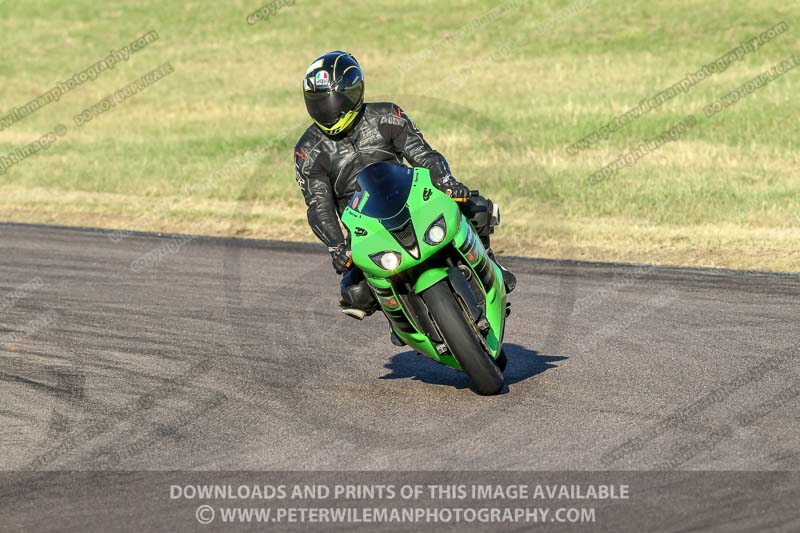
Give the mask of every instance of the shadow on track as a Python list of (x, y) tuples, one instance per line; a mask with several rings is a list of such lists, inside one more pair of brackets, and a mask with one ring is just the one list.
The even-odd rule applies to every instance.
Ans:
[[(437, 385), (446, 385), (461, 389), (468, 388), (467, 377), (461, 372), (456, 371), (435, 362), (429, 358), (414, 351), (407, 351), (394, 355), (384, 367), (392, 371), (380, 379), (411, 379)], [(547, 356), (515, 344), (505, 344), (504, 349), (508, 359), (508, 363), (504, 373), (506, 386), (501, 394), (509, 392), (508, 387), (556, 367), (553, 363), (567, 359), (567, 356)]]

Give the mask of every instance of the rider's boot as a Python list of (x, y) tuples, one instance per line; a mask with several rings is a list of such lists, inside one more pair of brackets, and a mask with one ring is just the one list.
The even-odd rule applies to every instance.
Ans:
[[(368, 286), (366, 279), (361, 271), (355, 267), (351, 267), (343, 276), (340, 287), (342, 299), (339, 303), (343, 313), (355, 319), (361, 320), (377, 311), (380, 308), (378, 303)], [(390, 340), (392, 344), (399, 347), (407, 345), (390, 329)]]
[(358, 320), (362, 320), (379, 309), (379, 306), (373, 295), (361, 270), (355, 267), (351, 267), (343, 275), (340, 285), (341, 299), (339, 303), (343, 313)]
[(390, 340), (392, 344), (398, 347), (401, 347), (406, 345), (406, 343), (401, 339), (396, 334), (392, 329), (390, 335)]

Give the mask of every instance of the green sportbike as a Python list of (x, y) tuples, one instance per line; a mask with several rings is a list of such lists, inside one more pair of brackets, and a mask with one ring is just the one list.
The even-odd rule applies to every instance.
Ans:
[(406, 167), (385, 162), (369, 165), (357, 176), (361, 191), (354, 194), (340, 218), (350, 233), (352, 262), (364, 272), (370, 287), (397, 337), (414, 349), (440, 363), (467, 374), (472, 391), (482, 395), (495, 395), (503, 389), (506, 357), (503, 351), (503, 335), (508, 309), (502, 273), (486, 252), (478, 236), (453, 199), (433, 186), (427, 169)]

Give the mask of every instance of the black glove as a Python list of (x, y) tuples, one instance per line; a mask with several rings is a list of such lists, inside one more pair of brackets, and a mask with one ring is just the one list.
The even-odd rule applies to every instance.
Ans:
[(344, 273), (352, 263), (351, 258), (351, 253), (348, 244), (343, 242), (335, 247), (329, 247), (328, 249), (331, 254), (333, 267), (339, 275)]
[(456, 180), (456, 179), (451, 176), (447, 176), (439, 182), (438, 188), (447, 194), (452, 198), (470, 198), (470, 189)]
[(494, 232), (494, 226), (497, 222), (492, 217), (494, 209), (492, 201), (479, 195), (474, 197), (470, 197), (467, 202), (460, 204), (462, 212), (471, 223), (478, 234), (483, 238), (487, 237)]

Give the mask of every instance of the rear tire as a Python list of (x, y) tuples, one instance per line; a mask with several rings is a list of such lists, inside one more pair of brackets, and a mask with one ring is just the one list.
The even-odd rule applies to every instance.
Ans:
[(445, 342), (460, 365), (469, 378), (471, 390), (480, 395), (494, 395), (500, 392), (505, 384), (501, 370), (484, 348), (476, 328), (469, 320), (456, 299), (447, 281), (443, 280), (424, 291), (421, 296), (429, 311)]

